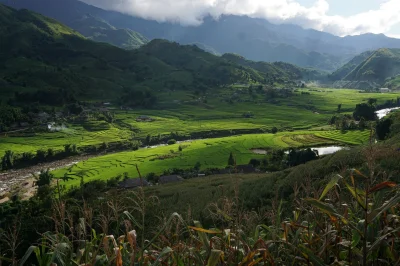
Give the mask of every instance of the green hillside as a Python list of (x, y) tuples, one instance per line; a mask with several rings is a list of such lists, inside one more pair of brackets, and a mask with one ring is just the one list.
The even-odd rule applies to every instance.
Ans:
[(71, 28), (75, 29), (83, 35), (89, 39), (99, 42), (103, 42), (107, 43), (126, 49), (135, 49), (140, 47), (147, 43), (148, 43), (148, 39), (139, 33), (128, 29), (118, 29), (114, 27), (107, 22), (99, 18), (89, 15), (87, 15), (71, 23)]
[(383, 48), (375, 51), (350, 72), (344, 79), (349, 80), (362, 80), (375, 81), (381, 83), (387, 78), (394, 76), (400, 73), (400, 49), (389, 49)]
[(385, 83), (384, 87), (388, 87), (387, 88), (395, 90), (400, 89), (400, 74), (395, 76), (394, 76), (387, 79)]
[(332, 80), (340, 80), (344, 78), (364, 61), (370, 57), (374, 52), (375, 51), (368, 51), (356, 56), (346, 64), (338, 69), (332, 73), (329, 77)]
[(0, 58), (3, 63), (0, 72), (2, 88), (0, 92), (2, 96), (11, 97), (15, 91), (26, 92), (53, 90), (64, 90), (80, 99), (112, 99), (116, 97), (127, 88), (147, 88), (153, 91), (163, 89), (199, 89), (203, 90), (215, 86), (240, 82), (263, 82), (263, 75), (255, 70), (234, 64), (220, 57), (207, 53), (195, 46), (183, 46), (163, 40), (154, 40), (140, 50), (128, 51), (106, 44), (90, 41), (75, 31), (53, 20), (26, 10), (17, 11), (0, 4), (0, 32), (4, 37), (0, 45)]
[(311, 69), (302, 68), (289, 63), (279, 62), (270, 63), (264, 62), (257, 62), (249, 60), (241, 56), (236, 54), (229, 53), (222, 56), (222, 57), (232, 62), (255, 69), (263, 73), (267, 73), (268, 76), (273, 77), (273, 79), (279, 82), (283, 82), (291, 80), (312, 79), (320, 79), (324, 77), (324, 72)]

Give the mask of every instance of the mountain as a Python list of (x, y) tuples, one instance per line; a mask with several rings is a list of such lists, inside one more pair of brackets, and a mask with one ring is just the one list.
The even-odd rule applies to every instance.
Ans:
[[(263, 19), (259, 19), (242, 16), (223, 16), (218, 20), (208, 17), (204, 18), (204, 23), (196, 27), (187, 27), (171, 23), (162, 23), (122, 14), (117, 12), (103, 10), (76, 0), (0, 0), (2, 2), (16, 8), (26, 8), (56, 19), (95, 40), (103, 41), (126, 48), (143, 45), (140, 40), (162, 38), (177, 42), (181, 44), (195, 44), (207, 51), (211, 51), (215, 54), (232, 53), (239, 54), (251, 60), (268, 62), (281, 61), (290, 63), (305, 67), (312, 67), (332, 71), (336, 70), (355, 56), (360, 53), (381, 48), (400, 48), (400, 40), (387, 37), (381, 34), (367, 34), (356, 36), (339, 37), (331, 34), (310, 29), (304, 29), (295, 25), (275, 25)], [(126, 29), (119, 34), (125, 38), (131, 38), (132, 34), (128, 33), (127, 29), (137, 32), (145, 37), (133, 33), (133, 40), (139, 40), (137, 44), (131, 46), (132, 41), (114, 41), (123, 37), (118, 38), (103, 29)], [(81, 26), (78, 22), (82, 20), (90, 21), (89, 26)], [(108, 25), (107, 27), (98, 26), (99, 21)], [(87, 30), (87, 28), (98, 28), (94, 30)]]
[(343, 79), (354, 69), (374, 53), (374, 51), (368, 51), (356, 56), (346, 64), (335, 71), (331, 74), (330, 73), (329, 78), (332, 80), (339, 80)]
[(250, 67), (263, 73), (266, 73), (276, 81), (280, 83), (291, 80), (319, 80), (325, 78), (326, 73), (318, 70), (302, 68), (294, 65), (283, 62), (278, 62), (270, 63), (261, 61), (257, 62), (249, 60), (239, 55), (235, 54), (224, 54), (222, 57), (232, 62), (245, 66)]
[(19, 11), (0, 4), (0, 33), (2, 37), (0, 44), (0, 94), (6, 99), (16, 97), (20, 100), (43, 100), (64, 103), (69, 99), (74, 98), (85, 100), (116, 99), (128, 91), (133, 90), (142, 95), (132, 94), (133, 98), (142, 97), (144, 92), (154, 95), (159, 90), (174, 89), (200, 91), (232, 83), (265, 82), (269, 74), (227, 60), (206, 52), (194, 45), (181, 45), (165, 40), (154, 40), (136, 50), (125, 50), (108, 44), (96, 42), (89, 40), (76, 31), (54, 20), (24, 9)]
[(383, 48), (375, 51), (369, 56), (348, 73), (344, 78), (346, 80), (361, 80), (372, 81), (382, 83), (388, 78), (400, 74), (400, 49), (391, 49)]
[(139, 33), (127, 28), (116, 28), (100, 17), (91, 14), (98, 14), (92, 11), (96, 10), (96, 8), (86, 5), (78, 1), (62, 1), (58, 0), (50, 1), (27, 1), (1, 0), (0, 3), (3, 3), (14, 8), (21, 9), (25, 8), (55, 19), (74, 29), (86, 37), (95, 41), (108, 43), (126, 49), (135, 49), (143, 45), (149, 40)]
[(92, 16), (89, 14), (84, 16), (80, 19), (78, 19), (70, 23), (70, 27), (76, 30), (83, 35), (88, 38), (95, 41), (100, 42), (105, 42), (126, 49), (135, 49), (140, 47), (149, 42), (149, 40), (142, 35), (136, 32), (129, 29), (118, 29), (114, 27), (107, 22), (102, 19)]
[[(219, 21), (207, 16), (201, 25), (196, 27), (192, 26), (187, 27), (170, 23), (160, 23), (156, 21), (148, 20), (101, 9), (76, 0), (0, 0), (5, 3), (15, 8), (26, 8), (56, 19), (80, 32), (85, 36), (97, 41), (104, 41), (125, 48), (134, 48), (146, 43), (146, 39), (153, 39), (160, 38), (175, 41), (181, 44), (195, 44), (202, 48), (215, 54), (232, 53), (239, 54), (251, 60), (268, 62), (281, 61), (290, 63), (305, 67), (311, 67), (331, 71), (336, 70), (356, 55), (369, 50), (375, 50), (381, 48), (400, 48), (400, 40), (387, 37), (382, 34), (367, 34), (356, 36), (347, 36), (342, 38), (331, 34), (310, 29), (304, 29), (295, 25), (275, 25), (263, 19), (252, 18), (245, 16), (222, 16)], [(129, 32), (128, 29), (135, 32)]]

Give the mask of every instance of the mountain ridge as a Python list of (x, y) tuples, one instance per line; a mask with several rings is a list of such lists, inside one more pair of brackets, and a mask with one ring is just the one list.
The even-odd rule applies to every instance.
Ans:
[(129, 29), (139, 33), (148, 39), (166, 39), (183, 44), (199, 43), (204, 47), (208, 47), (208, 51), (215, 51), (216, 54), (237, 53), (251, 60), (271, 62), (276, 61), (283, 61), (305, 67), (312, 67), (330, 71), (336, 70), (360, 53), (385, 47), (392, 48), (400, 48), (400, 40), (391, 38), (381, 35), (367, 34), (356, 36), (337, 37), (331, 34), (310, 29), (304, 29), (299, 26), (287, 24), (276, 25), (262, 19), (256, 19), (245, 16), (223, 16), (217, 21), (210, 17), (206, 17), (201, 25), (196, 27), (186, 27), (171, 23), (162, 23), (122, 14), (114, 11), (107, 11), (84, 3), (77, 0), (36, 0), (35, 2), (27, 0), (1, 0), (0, 2), (6, 3), (16, 8), (26, 8), (54, 18), (70, 26), (72, 22), (88, 14), (103, 20), (117, 29)]
[[(65, 104), (65, 100), (74, 98), (80, 100), (108, 100), (124, 96), (127, 91), (149, 95), (164, 90), (183, 90), (195, 92), (199, 92), (236, 83), (253, 83), (264, 84), (275, 80), (277, 75), (267, 70), (261, 71), (227, 60), (223, 57), (206, 52), (195, 45), (183, 45), (166, 40), (155, 39), (135, 50), (126, 50), (104, 43), (95, 42), (86, 38), (81, 34), (54, 20), (25, 9), (15, 10), (0, 3), (0, 33), (4, 38), (0, 45), (0, 60), (4, 63), (0, 67), (0, 94), (6, 99), (12, 98), (16, 95), (22, 99), (37, 99), (37, 95), (53, 95), (47, 99), (57, 98), (57, 102)], [(287, 82), (292, 80), (295, 74), (292, 73), (282, 80)], [(284, 70), (288, 73), (293, 70)], [(273, 67), (278, 70), (278, 65)]]

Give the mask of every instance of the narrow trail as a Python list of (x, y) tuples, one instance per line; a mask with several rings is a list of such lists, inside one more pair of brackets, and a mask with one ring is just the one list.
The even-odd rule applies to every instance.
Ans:
[(0, 195), (7, 193), (11, 190), (16, 186), (23, 185), (26, 183), (31, 183), (33, 176), (32, 174), (36, 174), (43, 170), (47, 169), (54, 170), (70, 166), (79, 162), (87, 160), (94, 157), (101, 156), (101, 154), (97, 155), (84, 155), (71, 157), (57, 161), (41, 163), (41, 164), (20, 169), (11, 170), (1, 173), (0, 174)]

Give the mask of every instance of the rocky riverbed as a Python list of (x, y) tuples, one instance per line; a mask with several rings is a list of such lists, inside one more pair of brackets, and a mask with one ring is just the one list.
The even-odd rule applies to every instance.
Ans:
[(58, 169), (70, 166), (79, 162), (84, 161), (90, 158), (95, 157), (94, 155), (83, 155), (81, 156), (76, 156), (53, 162), (43, 163), (33, 166), (21, 169), (10, 170), (6, 172), (0, 173), (0, 201), (6, 201), (9, 193), (14, 190), (21, 191), (22, 193), (22, 199), (26, 199), (32, 196), (36, 190), (34, 183), (35, 179), (33, 174), (39, 174), (41, 170), (49, 169), (52, 170)]

